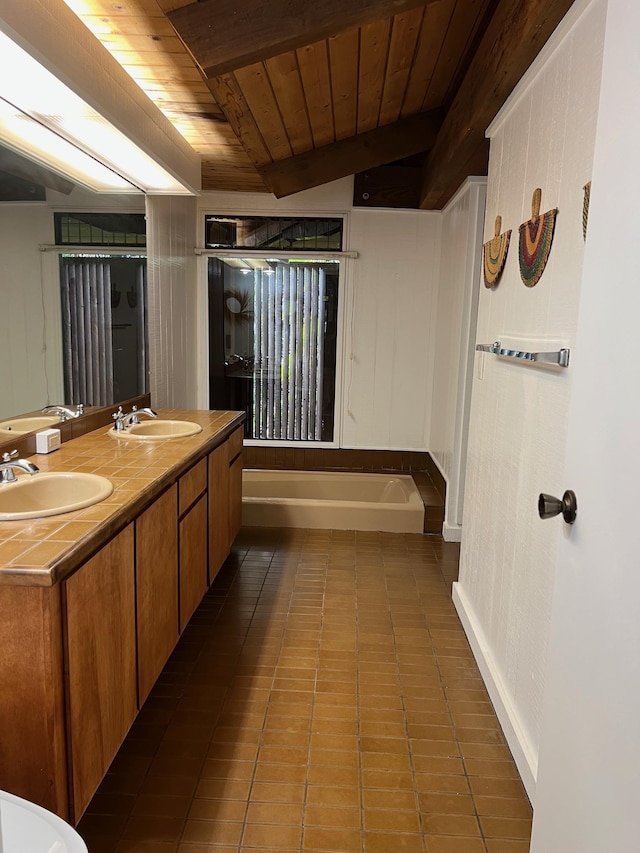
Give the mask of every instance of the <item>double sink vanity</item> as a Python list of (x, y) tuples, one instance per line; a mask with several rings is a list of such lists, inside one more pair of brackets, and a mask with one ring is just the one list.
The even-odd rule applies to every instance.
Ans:
[[(241, 523), (243, 412), (163, 410), (157, 419), (142, 419), (118, 435), (110, 422), (67, 440), (54, 453), (30, 455), (26, 461), (39, 467), (33, 476), (16, 468), (17, 482), (0, 485), (0, 787), (36, 803), (77, 824), (189, 620), (227, 556)], [(107, 490), (86, 495), (80, 489), (93, 480)]]

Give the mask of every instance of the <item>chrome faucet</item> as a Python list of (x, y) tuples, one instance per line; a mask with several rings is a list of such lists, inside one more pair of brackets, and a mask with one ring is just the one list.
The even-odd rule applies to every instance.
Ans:
[(17, 478), (14, 468), (17, 468), (31, 475), (38, 473), (39, 469), (36, 465), (24, 459), (15, 459), (18, 455), (18, 450), (2, 453), (2, 462), (0, 462), (0, 485), (10, 483), (16, 482)]
[(235, 353), (231, 353), (225, 360), (225, 366), (231, 366), (237, 364), (242, 364), (245, 362), (245, 358), (239, 354)]
[(52, 405), (46, 406), (41, 410), (43, 414), (50, 414), (48, 413), (56, 414), (60, 418), (61, 422), (65, 422), (68, 418), (76, 418), (83, 414), (84, 414), (84, 404), (81, 403), (76, 406), (75, 410), (61, 405)]
[(151, 418), (157, 418), (158, 414), (148, 406), (138, 410), (137, 406), (133, 405), (130, 413), (124, 416), (124, 427), (126, 428), (131, 425), (140, 423), (139, 416), (144, 415)]
[(144, 415), (154, 419), (158, 417), (156, 412), (150, 408), (146, 407), (139, 410), (135, 404), (129, 413), (125, 414), (121, 406), (119, 406), (117, 411), (111, 415), (114, 420), (114, 430), (120, 432), (125, 430), (132, 425), (140, 423), (140, 415)]
[(119, 406), (116, 412), (112, 413), (112, 417), (114, 421), (113, 429), (119, 432), (124, 430), (124, 419), (125, 415), (121, 406)]

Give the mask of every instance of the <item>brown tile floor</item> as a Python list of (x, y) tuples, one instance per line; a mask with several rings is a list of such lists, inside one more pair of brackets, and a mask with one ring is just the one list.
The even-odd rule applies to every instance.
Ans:
[(326, 531), (244, 529), (227, 563), (189, 625), (78, 828), (93, 853), (215, 853), (313, 851), (337, 853), (525, 853), (529, 846), (531, 810), (449, 596), (459, 550), (435, 537)]

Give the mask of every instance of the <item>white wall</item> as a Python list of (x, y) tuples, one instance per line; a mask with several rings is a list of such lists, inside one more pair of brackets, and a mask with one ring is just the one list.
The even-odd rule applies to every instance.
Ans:
[(42, 256), (38, 249), (39, 243), (53, 243), (53, 219), (50, 209), (44, 204), (0, 205), (0, 418), (41, 408), (49, 402), (62, 402), (62, 349), (56, 352), (46, 345), (53, 319), (46, 320), (44, 307), (49, 298), (42, 277)]
[[(198, 266), (192, 248), (203, 243), (204, 212), (331, 214), (345, 215), (345, 248), (359, 252), (358, 259), (344, 261), (342, 332), (345, 345), (340, 353), (337, 405), (343, 416), (337, 422), (336, 441), (344, 447), (429, 450), (436, 346), (436, 308), (441, 214), (421, 211), (352, 209), (352, 179), (344, 179), (280, 201), (267, 194), (207, 193), (198, 198), (147, 197), (150, 378), (153, 405), (205, 408), (208, 404), (207, 369), (206, 264)], [(0, 399), (7, 402), (2, 416), (31, 410), (63, 399), (57, 254), (39, 252), (39, 244), (53, 244), (53, 210), (144, 210), (143, 197), (107, 196), (76, 191), (69, 197), (52, 195), (47, 205), (0, 205), (0, 294), (3, 299), (3, 335), (0, 344)]]
[(437, 282), (439, 256), (440, 214), (421, 211), (354, 209), (351, 215), (350, 248), (359, 251), (359, 258), (350, 265), (351, 275), (345, 308), (345, 357), (342, 416), (342, 447), (425, 450), (429, 448), (435, 346)]
[(144, 197), (140, 196), (97, 195), (77, 188), (68, 196), (48, 191), (46, 203), (0, 204), (0, 418), (31, 411), (50, 403), (64, 403), (64, 386), (62, 374), (62, 334), (60, 312), (60, 291), (57, 253), (41, 252), (39, 246), (54, 244), (53, 212), (65, 210), (86, 211), (144, 211)]
[(469, 178), (442, 211), (442, 231), (436, 326), (433, 398), (431, 416), (431, 435), (429, 449), (447, 483), (443, 534), (446, 539), (459, 541), (461, 531), (472, 373), (478, 298), (482, 275), (481, 248), (486, 192), (486, 178)]
[(346, 216), (345, 249), (358, 252), (359, 258), (346, 261), (341, 293), (344, 347), (340, 355), (337, 402), (339, 415), (335, 441), (343, 447), (427, 450), (430, 436), (435, 336), (435, 304), (439, 256), (440, 214), (421, 211), (352, 208), (353, 178), (348, 178), (280, 200), (266, 194), (224, 193), (203, 193), (198, 202), (198, 243), (202, 245), (202, 221), (205, 212), (319, 215), (336, 214)]
[[(549, 536), (537, 516), (537, 493), (562, 494), (571, 369), (554, 371), (479, 354), (473, 390), (460, 577), (454, 597), (528, 791), (534, 797), (557, 540)], [(603, 0), (576, 3), (490, 129), (491, 142), (485, 239), (491, 238), (496, 214), (501, 214), (504, 228), (513, 228), (512, 241), (502, 281), (494, 291), (480, 290), (477, 340), (488, 343), (499, 340), (523, 349), (554, 349), (574, 346), (584, 246), (581, 225), (583, 186), (591, 177), (600, 80), (605, 9)], [(547, 269), (535, 289), (524, 288), (518, 270), (518, 226), (531, 216), (531, 194), (536, 187), (542, 187), (542, 211), (559, 207), (554, 244)]]
[(197, 379), (198, 347), (198, 298), (194, 238), (196, 231), (196, 198), (147, 196), (148, 287), (149, 305), (148, 330), (151, 402), (154, 407), (196, 408), (198, 396)]
[[(286, 215), (290, 211), (309, 216), (333, 213), (346, 213), (351, 209), (353, 190), (353, 178), (346, 178), (278, 200), (271, 193), (207, 192), (202, 192), (198, 200), (199, 214), (219, 212), (256, 212), (265, 215)], [(199, 245), (203, 244), (203, 225), (198, 223)]]

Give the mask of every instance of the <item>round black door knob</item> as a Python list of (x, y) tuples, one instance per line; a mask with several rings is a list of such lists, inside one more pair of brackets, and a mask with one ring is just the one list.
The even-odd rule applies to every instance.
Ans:
[(571, 490), (567, 490), (561, 499), (542, 493), (538, 497), (538, 512), (541, 519), (547, 519), (562, 514), (564, 521), (569, 524), (574, 524), (577, 514), (577, 501), (575, 493)]

